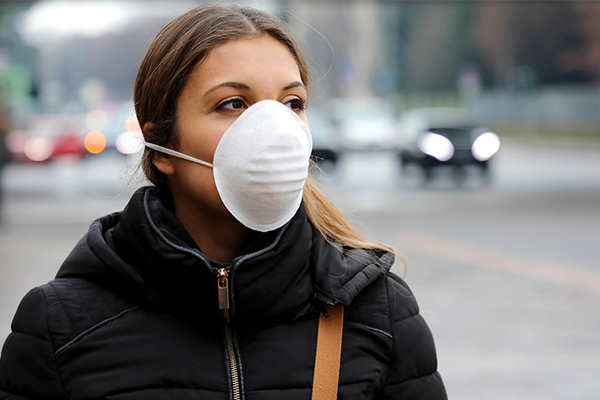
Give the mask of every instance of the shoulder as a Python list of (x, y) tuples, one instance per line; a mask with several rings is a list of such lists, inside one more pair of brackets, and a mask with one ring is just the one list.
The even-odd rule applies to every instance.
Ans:
[(378, 334), (372, 338), (386, 344), (386, 368), (382, 375), (381, 386), (379, 390), (381, 399), (409, 398), (414, 399), (446, 399), (444, 386), (437, 370), (437, 357), (432, 334), (426, 322), (420, 313), (418, 304), (412, 291), (404, 280), (392, 272), (386, 272), (363, 289), (346, 309), (344, 321), (351, 325), (359, 326), (366, 330)]
[(18, 309), (14, 324), (26, 326), (37, 323), (34, 321), (44, 321), (45, 328), (53, 343), (55, 350), (65, 346), (79, 335), (92, 328), (125, 312), (137, 309), (137, 306), (109, 288), (87, 280), (78, 278), (59, 278), (32, 290), (26, 295)]
[(347, 307), (347, 315), (348, 319), (373, 325), (391, 335), (393, 335), (394, 325), (410, 319), (419, 316), (419, 306), (411, 290), (405, 281), (393, 272), (387, 272), (379, 277), (361, 291), (353, 300), (349, 307)]
[(406, 282), (396, 274), (390, 272), (381, 277), (368, 287), (357, 298), (357, 307), (360, 311), (359, 317), (367, 324), (378, 328), (387, 333), (391, 343), (391, 358), (384, 385), (381, 389), (382, 398), (396, 398), (401, 393), (402, 397), (418, 399), (446, 399), (445, 389), (441, 378), (437, 370), (437, 356), (433, 336), (424, 318), (420, 313), (419, 307), (416, 299)]

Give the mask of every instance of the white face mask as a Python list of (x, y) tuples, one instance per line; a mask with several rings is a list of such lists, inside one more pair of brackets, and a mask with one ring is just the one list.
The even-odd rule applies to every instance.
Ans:
[(145, 142), (145, 146), (164, 153), (213, 168), (213, 174), (218, 192), (225, 206), (236, 219), (248, 228), (263, 232), (272, 231), (286, 224), (293, 216), (301, 205), (303, 187), (308, 174), (309, 160), (312, 148), (312, 138), (308, 126), (299, 118), (297, 114), (281, 103), (273, 100), (265, 100), (254, 104), (241, 114), (226, 131), (220, 140), (215, 151), (213, 164), (197, 159), (176, 151), (151, 143)]

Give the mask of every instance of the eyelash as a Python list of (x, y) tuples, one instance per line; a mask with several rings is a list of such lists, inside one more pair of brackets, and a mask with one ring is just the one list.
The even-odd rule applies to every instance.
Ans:
[[(287, 103), (292, 102), (298, 102), (297, 111), (304, 111), (306, 108), (306, 100), (301, 98), (296, 98), (291, 100)], [(294, 110), (294, 108), (291, 109)]]
[(230, 98), (232, 99), (228, 99), (217, 105), (216, 109), (218, 110), (225, 109), (226, 106), (231, 104), (237, 101), (244, 103), (243, 99), (239, 98)]
[[(295, 98), (285, 103), (286, 104), (293, 102), (300, 102), (296, 106), (296, 108), (292, 105), (291, 109), (296, 112), (300, 112), (306, 110), (306, 100), (299, 98)], [(226, 106), (231, 104), (237, 101), (244, 103), (244, 100), (240, 98), (232, 98), (228, 99), (217, 105), (216, 110), (222, 110), (233, 111), (239, 109), (230, 110), (232, 109), (225, 109)]]

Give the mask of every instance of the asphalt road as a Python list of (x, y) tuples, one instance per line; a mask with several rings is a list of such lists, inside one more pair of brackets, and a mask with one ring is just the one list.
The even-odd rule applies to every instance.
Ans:
[[(410, 284), (436, 339), (440, 368), (451, 399), (570, 399), (593, 400), (600, 398), (600, 242), (600, 144), (594, 143), (523, 144), (506, 142), (492, 167), (493, 181), (488, 185), (472, 170), (467, 181), (457, 187), (448, 171), (442, 171), (430, 185), (423, 185), (416, 170), (403, 176), (392, 153), (357, 153), (345, 155), (335, 170), (324, 166), (327, 176), (321, 178), (333, 200), (347, 211), (370, 240), (391, 245), (405, 258), (406, 268), (398, 261), (395, 268)], [(116, 155), (92, 157), (82, 163), (63, 161), (44, 166), (18, 165), (7, 168), (4, 178), (6, 192), (0, 236), (0, 343), (8, 333), (11, 319), (21, 297), (32, 287), (51, 279), (59, 265), (95, 217), (121, 209), (140, 180), (131, 180), (136, 162)]]

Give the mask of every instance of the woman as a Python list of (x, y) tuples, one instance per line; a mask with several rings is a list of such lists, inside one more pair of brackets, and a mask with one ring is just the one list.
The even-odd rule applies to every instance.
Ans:
[(63, 264), (54, 281), (33, 290), (22, 300), (0, 360), (0, 398), (23, 399), (309, 399), (312, 389), (318, 319), (324, 304), (345, 306), (338, 399), (446, 399), (444, 387), (437, 371), (433, 339), (406, 284), (389, 270), (394, 256), (383, 247), (366, 243), (318, 189), (307, 173), (311, 142), (305, 110), (309, 78), (306, 62), (292, 38), (276, 19), (253, 9), (219, 5), (198, 7), (174, 20), (157, 35), (141, 65), (135, 87), (136, 112), (146, 143), (142, 167), (154, 187), (137, 190), (124, 211), (97, 219)]

